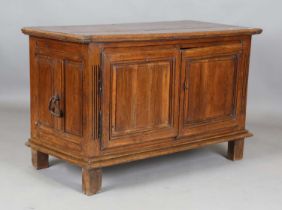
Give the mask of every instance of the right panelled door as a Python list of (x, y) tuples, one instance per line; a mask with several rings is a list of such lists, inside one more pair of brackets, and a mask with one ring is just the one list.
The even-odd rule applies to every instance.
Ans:
[(241, 56), (242, 47), (241, 43), (233, 43), (229, 44), (189, 49), (182, 50), (181, 79), (181, 90), (179, 126), (179, 136), (192, 136), (194, 135), (214, 133), (218, 131), (230, 131), (230, 129), (235, 129), (239, 127), (240, 121), (239, 117), (240, 113), (240, 105), (238, 104), (240, 101), (239, 89), (242, 84), (240, 81), (240, 68), (242, 68)]

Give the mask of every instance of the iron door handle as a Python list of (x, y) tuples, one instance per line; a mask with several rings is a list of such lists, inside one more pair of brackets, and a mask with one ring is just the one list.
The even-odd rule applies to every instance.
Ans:
[(51, 114), (52, 115), (56, 117), (61, 117), (63, 116), (63, 112), (60, 110), (59, 105), (58, 107), (60, 101), (60, 97), (57, 95), (53, 96), (52, 96), (49, 101), (48, 109)]

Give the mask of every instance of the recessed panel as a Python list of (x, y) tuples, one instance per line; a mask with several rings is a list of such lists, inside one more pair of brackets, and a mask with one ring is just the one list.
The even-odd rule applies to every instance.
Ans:
[(38, 56), (37, 58), (38, 76), (39, 74), (38, 83), (38, 90), (40, 90), (38, 94), (38, 115), (39, 123), (46, 126), (50, 127), (54, 127), (54, 122), (53, 118), (48, 109), (48, 107), (49, 101), (53, 94), (53, 83), (54, 67), (54, 63), (52, 59), (46, 56)]
[(232, 55), (228, 57), (204, 59), (188, 61), (186, 69), (188, 87), (188, 91), (185, 97), (184, 116), (185, 124), (203, 122), (209, 120), (214, 120), (227, 117), (231, 117), (234, 113), (235, 98), (234, 97), (236, 84), (235, 75), (236, 61)]
[(82, 87), (82, 64), (77, 62), (68, 61), (64, 61), (64, 82), (65, 110), (65, 114), (64, 118), (65, 130), (68, 133), (81, 136), (82, 134), (82, 98), (83, 100), (82, 95), (83, 94)]
[(171, 83), (172, 79), (171, 62), (165, 61), (153, 61), (155, 62), (123, 64), (116, 64), (112, 66), (112, 107), (111, 111), (112, 119), (111, 123), (112, 125), (112, 135), (114, 136), (145, 131), (152, 130), (152, 129), (169, 127), (171, 122), (171, 117), (170, 113), (171, 107)]

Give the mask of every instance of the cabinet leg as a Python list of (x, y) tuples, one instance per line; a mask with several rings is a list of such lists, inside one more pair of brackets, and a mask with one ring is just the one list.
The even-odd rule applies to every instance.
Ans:
[(36, 150), (32, 150), (32, 164), (37, 170), (47, 168), (49, 167), (49, 160), (48, 162), (49, 155)]
[(95, 194), (100, 190), (102, 181), (102, 169), (87, 169), (83, 168), (82, 171), (82, 189), (84, 193), (85, 194), (89, 196)]
[(228, 144), (228, 159), (235, 161), (236, 160), (241, 160), (243, 158), (244, 142), (244, 138), (236, 140), (232, 141), (229, 141)]

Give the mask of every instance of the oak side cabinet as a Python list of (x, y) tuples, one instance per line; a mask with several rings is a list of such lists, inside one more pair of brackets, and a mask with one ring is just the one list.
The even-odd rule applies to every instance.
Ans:
[(194, 21), (165, 22), (83, 26), (41, 27), (27, 27), (22, 29), (23, 33), (29, 34), (30, 60), (31, 130), (31, 136), (27, 143), (32, 151), (32, 164), (37, 169), (48, 168), (48, 156), (51, 155), (82, 167), (82, 187), (84, 194), (93, 195), (101, 188), (102, 168), (113, 165), (182, 151), (217, 143), (228, 142), (228, 157), (232, 160), (240, 160), (243, 155), (244, 138), (253, 135), (245, 129), (246, 102), (251, 36), (263, 32), (258, 28), (252, 28), (232, 26)]

